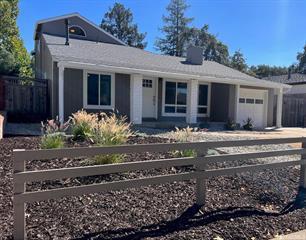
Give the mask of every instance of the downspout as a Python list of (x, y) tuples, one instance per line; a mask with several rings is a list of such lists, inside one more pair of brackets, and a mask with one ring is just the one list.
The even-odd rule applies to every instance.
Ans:
[(65, 45), (69, 45), (69, 19), (65, 19), (65, 24), (66, 36), (66, 40)]

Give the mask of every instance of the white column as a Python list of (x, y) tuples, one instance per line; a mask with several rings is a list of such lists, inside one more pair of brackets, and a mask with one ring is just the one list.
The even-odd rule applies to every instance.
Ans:
[(64, 66), (60, 64), (58, 66), (58, 75), (59, 73), (58, 80), (58, 91), (59, 89), (58, 98), (58, 108), (59, 120), (62, 124), (64, 121)]
[(277, 110), (276, 117), (276, 127), (280, 128), (281, 126), (282, 128), (282, 114), (283, 98), (283, 89), (281, 88), (282, 89), (277, 89), (277, 108), (276, 112)]
[(187, 123), (192, 124), (197, 123), (197, 115), (198, 97), (198, 80), (195, 80), (193, 79), (189, 81), (187, 91), (188, 89), (187, 96), (187, 110), (186, 121)]
[(239, 117), (239, 101), (240, 93), (239, 95), (240, 91), (240, 85), (235, 85), (235, 101), (234, 99), (235, 103), (234, 101), (235, 106), (234, 111), (235, 109), (234, 114), (234, 118), (233, 120), (237, 123), (238, 123)]
[(130, 119), (132, 123), (137, 124), (141, 124), (142, 122), (142, 101), (143, 103), (142, 96), (142, 84), (143, 76), (139, 74), (133, 74), (131, 75), (130, 88)]

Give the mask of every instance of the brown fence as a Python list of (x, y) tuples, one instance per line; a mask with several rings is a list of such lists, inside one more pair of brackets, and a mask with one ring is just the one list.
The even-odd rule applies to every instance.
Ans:
[(284, 127), (306, 127), (306, 121), (305, 123), (306, 115), (306, 94), (285, 94), (283, 97), (283, 106), (282, 123)]
[(48, 117), (49, 113), (49, 105), (48, 84), (48, 80), (44, 79), (21, 78), (17, 77), (7, 76), (0, 76), (0, 97), (0, 110), (3, 110), (7, 112), (8, 120), (12, 122), (38, 122)]
[[(284, 138), (282, 139), (246, 140), (232, 141), (206, 142), (131, 145), (107, 147), (85, 147), (64, 149), (44, 150), (14, 150), (13, 154), (14, 164), (14, 172), (13, 176), (14, 186), (14, 195), (13, 199), (14, 215), (14, 239), (26, 239), (25, 224), (25, 203), (93, 193), (139, 187), (170, 182), (196, 179), (196, 201), (199, 206), (205, 204), (206, 186), (205, 182), (207, 178), (223, 175), (232, 175), (242, 172), (252, 172), (297, 165), (301, 165), (300, 180), (300, 187), (306, 188), (306, 138)], [(151, 152), (162, 152), (187, 149), (194, 149), (197, 153), (197, 157), (167, 159), (104, 165), (33, 171), (26, 171), (25, 162), (31, 160), (49, 160), (57, 158), (77, 158), (87, 156), (93, 156), (101, 154), (117, 154)], [(132, 171), (146, 170), (157, 168), (167, 168), (176, 166), (194, 166), (187, 172), (168, 175), (162, 175), (151, 177), (86, 185), (41, 191), (27, 192), (25, 188), (25, 183), (30, 182), (87, 176), (92, 176)], [(206, 156), (208, 148), (278, 144), (297, 143), (302, 142), (302, 148), (294, 149), (233, 154), (229, 154), (212, 156)], [(258, 164), (228, 168), (214, 169), (207, 169), (207, 164), (227, 161), (242, 160), (280, 156), (288, 156), (291, 155), (301, 155), (301, 159), (293, 161)]]

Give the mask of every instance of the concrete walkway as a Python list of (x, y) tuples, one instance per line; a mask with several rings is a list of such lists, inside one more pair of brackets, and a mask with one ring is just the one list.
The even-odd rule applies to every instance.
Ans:
[(273, 240), (306, 240), (306, 230), (302, 230), (304, 231), (301, 231), (294, 233), (286, 235), (282, 235), (272, 239)]

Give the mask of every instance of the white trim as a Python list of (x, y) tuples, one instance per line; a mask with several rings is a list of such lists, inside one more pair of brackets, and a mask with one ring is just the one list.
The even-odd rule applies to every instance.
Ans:
[[(86, 36), (87, 38), (87, 34), (83, 27), (82, 27), (78, 25), (71, 25), (70, 27), (69, 25), (68, 32), (69, 30), (69, 35), (71, 35), (85, 38)], [(72, 28), (73, 27), (78, 27), (79, 28), (84, 32), (85, 36), (80, 35), (72, 33), (70, 33), (70, 28)]]
[[(213, 82), (229, 84), (238, 84), (248, 86), (260, 87), (273, 88), (291, 88), (292, 86), (285, 84), (276, 83), (271, 81), (263, 80), (254, 78), (249, 80), (217, 76), (208, 75), (206, 76), (188, 74), (167, 72), (158, 71), (124, 67), (113, 66), (101, 64), (86, 63), (82, 62), (69, 61), (65, 61), (65, 65), (71, 68), (75, 68), (79, 69), (82, 68), (94, 70), (109, 71), (120, 73), (133, 74), (149, 75), (155, 77), (183, 80), (189, 80), (193, 79), (200, 80), (208, 82)], [(56, 59), (56, 56), (54, 60), (61, 61), (61, 59)]]
[(60, 64), (58, 71), (59, 76), (58, 77), (58, 87), (59, 91), (58, 95), (59, 115), (59, 120), (62, 124), (64, 121), (64, 72), (65, 68), (61, 65)]
[(76, 13), (72, 13), (50, 18), (39, 20), (41, 21), (37, 21), (35, 25), (35, 29), (33, 38), (35, 39), (36, 34), (37, 32), (37, 28), (39, 24), (42, 24), (47, 22), (54, 21), (67, 18), (74, 17), (78, 17), (86, 22), (101, 32), (107, 35), (112, 38), (119, 43), (120, 43), (126, 46), (128, 44), (126, 44), (122, 41), (109, 33), (101, 28), (91, 21), (84, 17), (79, 14), (80, 13), (74, 12)]
[[(163, 79), (162, 97), (162, 116), (180, 117), (186, 117), (187, 113), (188, 103), (188, 92), (189, 86), (188, 81), (184, 80), (170, 79)], [(179, 82), (186, 83), (187, 85), (187, 94), (186, 105), (169, 104), (165, 104), (165, 98), (166, 86), (166, 82), (175, 82), (175, 83)], [(170, 106), (177, 107), (186, 107), (186, 113), (166, 113), (165, 111), (165, 107), (166, 105), (172, 107)]]
[[(210, 111), (211, 105), (210, 107), (211, 99), (211, 83), (202, 81), (199, 81), (198, 84), (197, 101), (197, 108), (202, 107), (206, 107), (207, 109), (207, 113), (205, 114), (199, 114), (198, 112), (198, 108), (197, 111), (197, 116), (200, 117), (210, 117)], [(206, 85), (208, 86), (207, 101), (207, 106), (202, 105), (198, 105), (199, 99), (199, 85)]]
[[(109, 109), (114, 109), (115, 105), (115, 74), (110, 72), (93, 71), (87, 70), (83, 70), (83, 108), (86, 109), (102, 109), (100, 110)], [(87, 75), (89, 74), (95, 74), (99, 75), (99, 79), (100, 79), (100, 75), (110, 75), (111, 77), (111, 105), (88, 105), (87, 102)], [(99, 99), (100, 97), (100, 86), (99, 88)], [(99, 87), (100, 85), (100, 80), (99, 82)]]
[(276, 113), (277, 111), (276, 116), (276, 127), (281, 128), (282, 126), (282, 114), (283, 98), (283, 93), (282, 89), (278, 89), (277, 94), (277, 106)]

